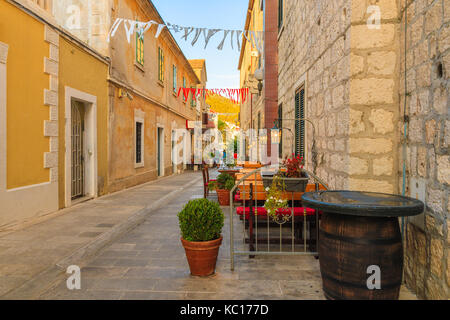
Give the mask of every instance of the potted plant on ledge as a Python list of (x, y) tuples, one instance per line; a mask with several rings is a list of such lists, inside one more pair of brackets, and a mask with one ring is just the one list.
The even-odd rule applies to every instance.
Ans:
[[(309, 179), (308, 173), (304, 170), (303, 158), (299, 156), (295, 157), (294, 153), (292, 158), (286, 158), (282, 164), (282, 168), (274, 175), (279, 177), (283, 180), (286, 191), (291, 192), (305, 192)], [(262, 178), (263, 180), (264, 187), (271, 187), (274, 177), (270, 175), (266, 176), (263, 174)]]
[(225, 173), (221, 173), (218, 177), (216, 181), (212, 181), (208, 186), (211, 192), (215, 190), (217, 193), (219, 204), (222, 206), (229, 206), (230, 204), (230, 192), (233, 188), (235, 185), (235, 179), (232, 175)]
[(196, 276), (208, 276), (214, 274), (219, 250), (223, 238), (221, 234), (224, 223), (224, 215), (221, 209), (217, 203), (204, 199), (197, 199), (189, 202), (178, 215), (181, 234), (181, 240), (182, 244), (185, 249), (186, 256), (189, 264), (191, 275)]

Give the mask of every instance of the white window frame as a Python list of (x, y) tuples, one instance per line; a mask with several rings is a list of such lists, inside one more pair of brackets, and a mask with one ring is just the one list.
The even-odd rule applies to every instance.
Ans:
[[(133, 136), (134, 140), (134, 165), (135, 169), (144, 167), (145, 165), (145, 133), (144, 135), (145, 129), (145, 113), (137, 109), (135, 111), (134, 122), (133, 129), (134, 127), (134, 132)], [(141, 123), (141, 161), (137, 163), (137, 148), (136, 141), (137, 135), (136, 137), (137, 131), (137, 123)]]

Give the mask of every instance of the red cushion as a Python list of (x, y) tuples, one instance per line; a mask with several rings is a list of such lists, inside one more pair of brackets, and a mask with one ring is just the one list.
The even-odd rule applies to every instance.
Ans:
[[(267, 210), (263, 207), (259, 207), (255, 209), (253, 206), (253, 212), (258, 214), (256, 215), (261, 216), (267, 216)], [(304, 216), (305, 211), (305, 207), (294, 207), (294, 216), (298, 217), (300, 216)], [(291, 209), (293, 208), (285, 208), (287, 209), (282, 209), (278, 210), (278, 214), (283, 215), (290, 215), (291, 213)], [(315, 215), (315, 210), (310, 208), (306, 208), (306, 215), (309, 216)], [(237, 214), (239, 215), (243, 215), (244, 213), (244, 207), (238, 207), (237, 210)], [(249, 212), (249, 207), (245, 207), (245, 213), (246, 219), (248, 219), (250, 211)], [(322, 214), (321, 210), (318, 214)]]
[[(243, 215), (244, 213), (244, 207), (237, 207), (237, 209), (236, 210), (238, 215)], [(245, 210), (246, 215), (247, 217), (250, 211), (250, 208), (248, 207), (246, 207)]]

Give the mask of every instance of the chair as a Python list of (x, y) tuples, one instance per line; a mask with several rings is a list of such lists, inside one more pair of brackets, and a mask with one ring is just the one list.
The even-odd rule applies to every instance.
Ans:
[(209, 177), (209, 171), (208, 166), (204, 165), (202, 169), (203, 180), (204, 194), (204, 198), (207, 198), (209, 195), (209, 183), (217, 180), (210, 180)]

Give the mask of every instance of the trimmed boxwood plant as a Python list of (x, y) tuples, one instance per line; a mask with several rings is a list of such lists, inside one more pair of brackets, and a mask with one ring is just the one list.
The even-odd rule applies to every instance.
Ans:
[(224, 226), (224, 215), (219, 205), (218, 204), (207, 199), (197, 199), (191, 201), (186, 204), (182, 211), (178, 213), (179, 223), (183, 239), (193, 242), (213, 241), (212, 240), (220, 239), (223, 226)]
[(209, 184), (209, 188), (211, 191), (219, 189), (220, 190), (227, 190), (231, 191), (235, 185), (235, 178), (232, 176), (226, 173), (222, 173), (218, 176), (216, 181), (211, 181)]

